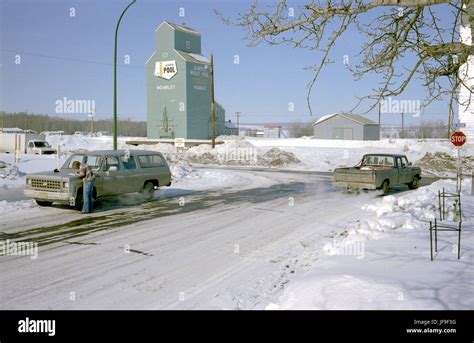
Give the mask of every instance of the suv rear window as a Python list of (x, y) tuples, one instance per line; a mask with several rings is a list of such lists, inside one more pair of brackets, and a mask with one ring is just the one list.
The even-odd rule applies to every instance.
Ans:
[(142, 168), (146, 168), (159, 167), (164, 166), (164, 162), (162, 158), (158, 155), (141, 155), (143, 156), (138, 156), (139, 163), (141, 167)]

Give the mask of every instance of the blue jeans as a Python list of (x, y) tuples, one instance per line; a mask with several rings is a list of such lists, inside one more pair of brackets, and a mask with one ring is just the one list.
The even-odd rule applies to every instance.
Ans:
[(93, 209), (93, 201), (94, 203), (93, 196), (94, 180), (90, 180), (92, 181), (85, 182), (83, 185), (83, 206), (82, 211), (84, 212), (91, 213)]

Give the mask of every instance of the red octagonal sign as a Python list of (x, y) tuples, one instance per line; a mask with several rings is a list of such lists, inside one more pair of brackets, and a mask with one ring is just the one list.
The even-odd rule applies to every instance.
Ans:
[(459, 147), (465, 144), (467, 138), (465, 134), (464, 133), (460, 131), (455, 131), (457, 132), (452, 133), (451, 138), (451, 143), (455, 146)]

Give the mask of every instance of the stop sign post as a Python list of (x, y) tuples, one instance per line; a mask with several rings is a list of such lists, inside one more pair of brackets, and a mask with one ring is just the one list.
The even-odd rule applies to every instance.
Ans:
[(457, 131), (453, 133), (452, 132), (450, 139), (452, 144), (456, 147), (458, 151), (457, 172), (457, 193), (460, 194), (461, 190), (462, 177), (461, 164), (461, 160), (460, 149), (466, 142), (467, 138), (465, 134), (461, 131)]

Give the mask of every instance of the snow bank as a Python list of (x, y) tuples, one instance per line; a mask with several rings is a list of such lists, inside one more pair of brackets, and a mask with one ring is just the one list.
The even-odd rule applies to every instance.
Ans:
[[(347, 225), (344, 231), (332, 237), (332, 241), (323, 244), (321, 250), (311, 252), (319, 258), (304, 274), (293, 277), (278, 300), (267, 305), (266, 309), (322, 309), (331, 310), (356, 309), (360, 310), (377, 309), (381, 310), (406, 309), (471, 309), (474, 305), (474, 289), (465, 286), (471, 284), (474, 271), (474, 252), (468, 248), (474, 244), (474, 232), (464, 229), (462, 235), (461, 260), (457, 260), (457, 234), (443, 232), (439, 233), (439, 249), (434, 261), (430, 261), (429, 234), (429, 222), (434, 220), (438, 215), (438, 190), (444, 187), (449, 191), (455, 191), (455, 181), (438, 181), (429, 186), (397, 196), (387, 196), (380, 200), (371, 201), (361, 206), (360, 218)], [(470, 195), (470, 182), (466, 181), (462, 184), (465, 191), (462, 196), (463, 210), (463, 228), (470, 228), (474, 223), (474, 196)], [(447, 201), (448, 212), (453, 213), (452, 201)], [(451, 215), (445, 223), (456, 225)]]
[(286, 151), (279, 148), (272, 148), (264, 153), (247, 140), (239, 139), (225, 141), (225, 144), (218, 144), (214, 150), (210, 145), (204, 144), (190, 148), (186, 153), (185, 158), (189, 160), (191, 163), (202, 164), (240, 166), (251, 166), (280, 167), (299, 164), (300, 160), (291, 152)]
[(0, 181), (11, 180), (17, 180), (25, 175), (25, 173), (21, 172), (18, 167), (18, 166), (8, 163), (0, 161)]
[[(68, 154), (78, 150), (102, 150), (111, 149), (112, 145), (112, 137), (91, 137), (75, 135), (53, 135), (48, 137), (48, 141), (52, 147), (57, 148), (59, 147), (61, 154)], [(118, 141), (119, 145), (123, 142)]]
[(173, 183), (180, 182), (187, 177), (192, 177), (195, 172), (195, 170), (188, 162), (184, 161), (180, 161), (176, 162), (171, 162), (170, 164), (170, 168), (172, 176), (172, 181)]
[(291, 309), (308, 310), (320, 309), (355, 310), (395, 310), (406, 309), (408, 304), (410, 308), (426, 308), (426, 302), (413, 299), (404, 299), (404, 301), (400, 301), (400, 285), (385, 282), (376, 279), (360, 278), (349, 275), (336, 275), (317, 278), (303, 282), (297, 282), (291, 286), (291, 290), (286, 292), (280, 299), (282, 305), (271, 304), (266, 307), (267, 310), (287, 310)]
[[(434, 153), (427, 152), (417, 163), (423, 170), (425, 174), (432, 174), (442, 176), (455, 176), (457, 171), (457, 162), (458, 158), (445, 152), (438, 151)], [(474, 157), (471, 155), (461, 156), (461, 163), (462, 169), (464, 174), (471, 174), (474, 170)]]
[(9, 213), (36, 207), (37, 206), (35, 202), (34, 201), (30, 199), (31, 200), (24, 200), (12, 202), (9, 202), (5, 200), (1, 200), (0, 203), (0, 215), (5, 215)]
[(272, 148), (263, 155), (263, 159), (264, 163), (262, 163), (274, 167), (280, 167), (295, 164), (297, 164), (301, 162), (292, 152), (288, 152), (283, 150), (279, 148)]

